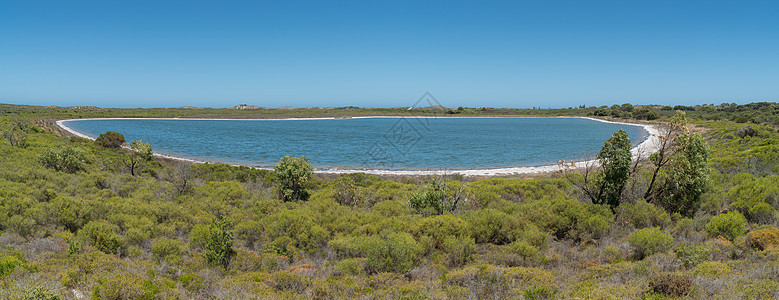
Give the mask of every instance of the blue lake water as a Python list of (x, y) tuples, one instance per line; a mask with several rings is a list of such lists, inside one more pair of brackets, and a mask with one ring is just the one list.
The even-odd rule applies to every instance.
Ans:
[(476, 169), (548, 165), (560, 160), (580, 159), (596, 154), (604, 143), (616, 130), (623, 129), (628, 133), (634, 146), (647, 137), (646, 131), (641, 126), (607, 123), (579, 118), (354, 118), (348, 119), (250, 120), (146, 119), (98, 119), (65, 121), (64, 125), (93, 138), (109, 130), (123, 133), (127, 141), (140, 140), (151, 144), (155, 152), (197, 160), (232, 163), (261, 167), (272, 167), (283, 155), (306, 156), (317, 169), (333, 168), (362, 169)]

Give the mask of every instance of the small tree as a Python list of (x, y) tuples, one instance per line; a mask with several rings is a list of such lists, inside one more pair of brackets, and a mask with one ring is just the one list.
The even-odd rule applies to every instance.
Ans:
[(417, 212), (423, 215), (440, 215), (449, 212), (455, 212), (461, 203), (466, 197), (465, 186), (458, 182), (447, 182), (444, 177), (431, 179), (423, 190), (411, 195), (409, 202), (409, 206)]
[(627, 182), (631, 174), (631, 166), (632, 156), (630, 151), (631, 143), (627, 133), (621, 129), (614, 133), (611, 138), (607, 140), (597, 156), (603, 171), (597, 180), (598, 192), (597, 196), (593, 202), (597, 204), (608, 204), (614, 211), (619, 204), (621, 196)]
[(216, 220), (208, 229), (204, 246), (204, 255), (209, 265), (215, 266), (220, 265), (226, 268), (235, 252), (232, 248), (233, 240), (233, 234), (229, 229), (231, 223), (224, 218)]
[(141, 165), (145, 162), (153, 160), (153, 154), (151, 145), (147, 143), (142, 142), (141, 140), (131, 142), (130, 147), (133, 150), (127, 158), (125, 162), (129, 169), (130, 169), (131, 175), (135, 176), (135, 170)]
[(100, 135), (94, 142), (98, 145), (107, 148), (120, 148), (126, 142), (124, 137), (121, 133), (110, 131)]
[(284, 156), (276, 166), (275, 164), (274, 171), (279, 181), (279, 193), (281, 198), (285, 201), (289, 201), (306, 200), (309, 195), (304, 186), (313, 173), (313, 168), (306, 157), (296, 157)]

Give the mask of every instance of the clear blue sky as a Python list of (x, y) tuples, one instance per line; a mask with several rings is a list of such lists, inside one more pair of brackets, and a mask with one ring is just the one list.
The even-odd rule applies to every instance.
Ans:
[(185, 105), (227, 107), (243, 103), (264, 106), (335, 106), (388, 107), (409, 105), (428, 90), (445, 106), (498, 107), (560, 107), (622, 103), (655, 104), (693, 104), (779, 100), (779, 5), (771, 1), (510, 1), (504, 2), (466, 1), (278, 1), (12, 1), (0, 1), (0, 102), (42, 105), (96, 105), (106, 107), (169, 107)]

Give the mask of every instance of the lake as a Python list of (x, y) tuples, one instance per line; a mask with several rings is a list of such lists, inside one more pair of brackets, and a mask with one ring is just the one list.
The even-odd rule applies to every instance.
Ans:
[(647, 137), (647, 132), (642, 126), (601, 122), (583, 118), (422, 118), (377, 117), (373, 118), (329, 119), (245, 120), (169, 119), (92, 119), (63, 121), (63, 125), (84, 135), (94, 138), (107, 131), (121, 132), (127, 141), (140, 140), (151, 144), (157, 153), (196, 160), (237, 164), (259, 167), (272, 167), (283, 155), (306, 156), (318, 170), (327, 169), (449, 170), (482, 169), (550, 165), (561, 159), (569, 160), (590, 157), (597, 153), (604, 143), (616, 130), (623, 129), (628, 133), (634, 146)]

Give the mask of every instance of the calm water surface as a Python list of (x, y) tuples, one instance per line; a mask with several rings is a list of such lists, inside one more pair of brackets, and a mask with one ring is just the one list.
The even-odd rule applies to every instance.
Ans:
[(580, 118), (355, 118), (349, 119), (269, 120), (203, 120), (181, 119), (104, 119), (67, 121), (64, 125), (93, 138), (109, 130), (123, 133), (127, 141), (140, 140), (150, 143), (158, 153), (206, 161), (234, 163), (262, 167), (272, 167), (283, 155), (306, 156), (316, 168), (383, 169), (475, 169), (554, 164), (559, 159), (580, 159), (598, 152), (606, 139), (619, 129), (626, 130), (635, 146), (647, 136), (646, 130), (639, 126), (606, 123)]

